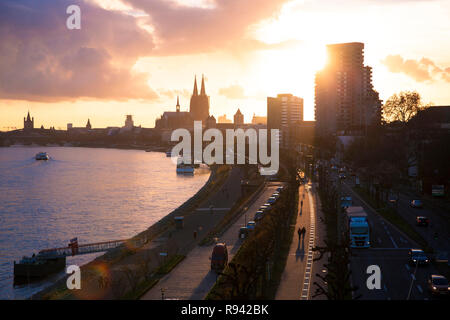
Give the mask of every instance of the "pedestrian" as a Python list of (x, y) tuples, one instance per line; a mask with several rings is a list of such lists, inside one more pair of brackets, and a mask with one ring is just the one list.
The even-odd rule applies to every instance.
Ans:
[(301, 208), (303, 205), (303, 200), (301, 200)]
[(303, 236), (304, 237), (306, 233), (306, 230), (304, 226), (301, 231), (301, 232)]
[(299, 242), (301, 239), (302, 231), (301, 227), (300, 229), (299, 227), (297, 233), (298, 231)]

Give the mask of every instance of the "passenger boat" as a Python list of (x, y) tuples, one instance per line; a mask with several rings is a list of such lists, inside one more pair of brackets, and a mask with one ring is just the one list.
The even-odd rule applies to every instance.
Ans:
[(35, 155), (35, 159), (38, 160), (49, 160), (50, 158), (46, 152), (41, 152), (39, 153), (38, 153)]
[(194, 170), (194, 166), (190, 164), (186, 164), (183, 162), (177, 164), (176, 172), (178, 173), (182, 173), (193, 174), (195, 169)]

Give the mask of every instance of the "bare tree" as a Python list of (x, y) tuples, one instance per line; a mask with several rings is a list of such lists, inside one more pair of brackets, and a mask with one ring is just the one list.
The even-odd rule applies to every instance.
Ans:
[(383, 107), (383, 117), (386, 122), (399, 121), (403, 123), (407, 123), (410, 119), (416, 115), (418, 111), (423, 109), (429, 106), (422, 103), (420, 94), (415, 91), (403, 91), (398, 94), (392, 95), (386, 102)]

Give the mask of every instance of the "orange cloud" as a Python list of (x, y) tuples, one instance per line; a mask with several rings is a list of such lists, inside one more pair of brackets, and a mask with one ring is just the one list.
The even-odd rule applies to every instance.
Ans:
[(381, 62), (387, 66), (388, 70), (394, 73), (402, 73), (410, 77), (419, 82), (432, 81), (440, 78), (440, 79), (445, 81), (450, 82), (450, 68), (445, 69), (438, 66), (431, 60), (427, 58), (423, 58), (419, 61), (410, 59), (404, 59), (399, 55), (389, 55)]

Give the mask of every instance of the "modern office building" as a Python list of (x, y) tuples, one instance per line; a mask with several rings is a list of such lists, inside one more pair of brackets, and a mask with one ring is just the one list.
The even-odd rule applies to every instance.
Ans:
[(328, 62), (324, 69), (316, 73), (315, 82), (315, 115), (317, 135), (322, 136), (326, 136), (332, 134), (340, 135), (357, 134), (364, 134), (370, 126), (376, 126), (381, 124), (381, 107), (382, 103), (377, 92), (373, 89), (372, 80), (372, 68), (364, 65), (364, 43), (352, 43), (333, 44), (327, 46)]
[(277, 97), (267, 97), (267, 130), (276, 129), (280, 129), (279, 138), (280, 147), (284, 148), (288, 148), (293, 132), (293, 128), (294, 124), (300, 121), (303, 121), (303, 99), (292, 95), (293, 94), (278, 94)]

